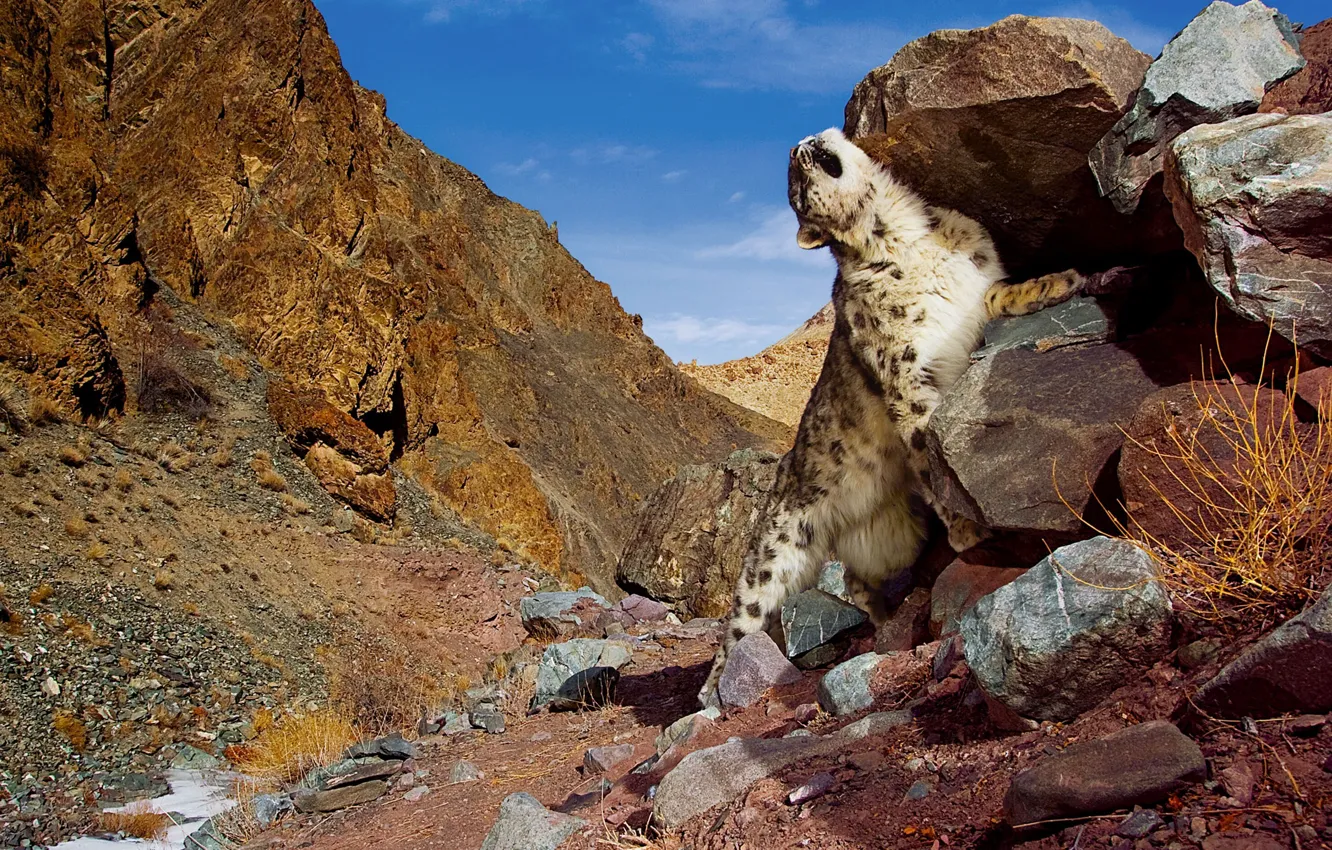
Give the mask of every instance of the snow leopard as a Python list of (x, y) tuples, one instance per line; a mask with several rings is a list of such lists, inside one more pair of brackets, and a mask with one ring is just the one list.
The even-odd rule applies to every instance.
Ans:
[(834, 128), (802, 140), (789, 154), (788, 198), (798, 220), (797, 244), (804, 249), (829, 248), (839, 268), (833, 284), (834, 326), (823, 366), (800, 421), (794, 446), (784, 457), (745, 556), (731, 612), (711, 673), (699, 696), (702, 705), (717, 705), (717, 686), (729, 652), (741, 637), (767, 627), (788, 596), (812, 586), (826, 557), (834, 551), (844, 565), (848, 592), (878, 627), (889, 615), (877, 590), (884, 581), (910, 568), (924, 547), (927, 526), (921, 503), (935, 511), (946, 526), (950, 545), (959, 553), (981, 542), (990, 532), (936, 500), (930, 485), (926, 423), (944, 394), (964, 372), (990, 318), (1027, 314), (1070, 298), (1085, 282), (1075, 269), (1009, 285), (992, 239), (978, 222), (952, 210), (930, 205)]

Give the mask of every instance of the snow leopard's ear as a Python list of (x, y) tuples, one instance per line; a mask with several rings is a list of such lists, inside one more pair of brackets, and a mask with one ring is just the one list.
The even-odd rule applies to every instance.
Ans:
[(805, 249), (816, 249), (828, 245), (831, 241), (831, 236), (824, 230), (807, 222), (800, 222), (796, 240), (799, 247)]

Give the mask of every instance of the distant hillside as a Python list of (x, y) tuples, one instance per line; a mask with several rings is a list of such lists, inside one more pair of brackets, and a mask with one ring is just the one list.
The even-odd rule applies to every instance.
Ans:
[(718, 364), (700, 366), (696, 362), (679, 364), (682, 370), (708, 389), (763, 415), (793, 427), (797, 426), (811, 390), (818, 377), (826, 351), (833, 321), (833, 308), (830, 302), (792, 333), (755, 355)]

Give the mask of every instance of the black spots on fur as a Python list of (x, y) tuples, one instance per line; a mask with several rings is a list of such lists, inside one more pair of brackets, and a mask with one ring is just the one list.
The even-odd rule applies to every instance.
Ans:
[(930, 229), (933, 230), (937, 229), (941, 223), (940, 217), (936, 213), (930, 212), (927, 218), (927, 222)]
[(906, 316), (906, 306), (894, 304), (888, 308), (888, 314), (891, 319), (898, 320), (903, 320)]
[(933, 389), (938, 389), (938, 376), (928, 368), (920, 370), (919, 379), (921, 386)]
[(746, 636), (746, 630), (737, 626), (731, 628), (730, 635), (733, 641), (738, 641)]
[(888, 371), (891, 377), (895, 379), (899, 377), (901, 373), (901, 360), (897, 357), (893, 357), (890, 359)]
[(828, 453), (831, 459), (834, 464), (840, 466), (844, 460), (845, 450), (842, 441), (834, 438), (828, 445)]
[(763, 556), (765, 560), (770, 561), (775, 560), (777, 552), (771, 545), (763, 547)]
[(927, 411), (927, 407), (923, 402), (917, 401), (913, 401), (910, 405), (911, 413), (917, 416), (923, 416)]
[(971, 261), (978, 267), (982, 267), (990, 261), (990, 256), (988, 252), (982, 250), (974, 252), (971, 256)]
[(876, 216), (872, 234), (877, 238), (882, 239), (887, 236), (887, 229), (882, 220)]
[[(851, 359), (870, 393), (877, 397), (884, 397), (884, 386), (877, 374), (873, 371), (862, 356), (853, 356)], [(838, 423), (844, 430), (848, 423)]]
[(912, 323), (917, 325), (922, 324), (927, 320), (927, 313), (925, 309), (921, 308), (912, 316)]
[(929, 469), (921, 469), (919, 472), (919, 477), (923, 485), (927, 488), (931, 486), (931, 477)]
[(902, 417), (901, 404), (893, 403), (889, 405), (888, 404), (887, 413), (890, 423), (897, 423)]
[(901, 280), (903, 277), (903, 273), (900, 267), (897, 263), (890, 261), (881, 261), (870, 263), (867, 268), (873, 275), (878, 276), (886, 274), (896, 280)]
[(760, 604), (756, 602), (752, 602), (745, 607), (745, 611), (748, 616), (752, 618), (756, 618), (760, 617), (762, 610)]
[(918, 451), (923, 451), (926, 447), (926, 435), (924, 429), (918, 428), (913, 431), (910, 439), (911, 447)]
[(797, 545), (802, 548), (807, 548), (812, 544), (814, 535), (814, 526), (807, 520), (801, 520), (798, 527)]
[(865, 313), (857, 311), (852, 318), (852, 325), (858, 329), (864, 329), (867, 323)]
[(904, 349), (901, 358), (902, 362), (907, 363), (914, 363), (917, 359), (917, 354), (916, 350), (912, 344), (908, 343)]
[(758, 572), (757, 577), (757, 581), (754, 586), (764, 586), (770, 583), (773, 577), (772, 570), (764, 569)]
[(777, 535), (777, 539), (778, 543), (783, 544), (789, 544), (790, 540), (790, 536), (787, 532), (783, 531)]

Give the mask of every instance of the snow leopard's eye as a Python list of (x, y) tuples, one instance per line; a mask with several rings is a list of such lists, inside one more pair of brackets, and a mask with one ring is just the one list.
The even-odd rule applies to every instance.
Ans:
[(812, 150), (813, 161), (819, 168), (834, 179), (840, 178), (843, 172), (841, 160), (837, 155), (819, 145)]

